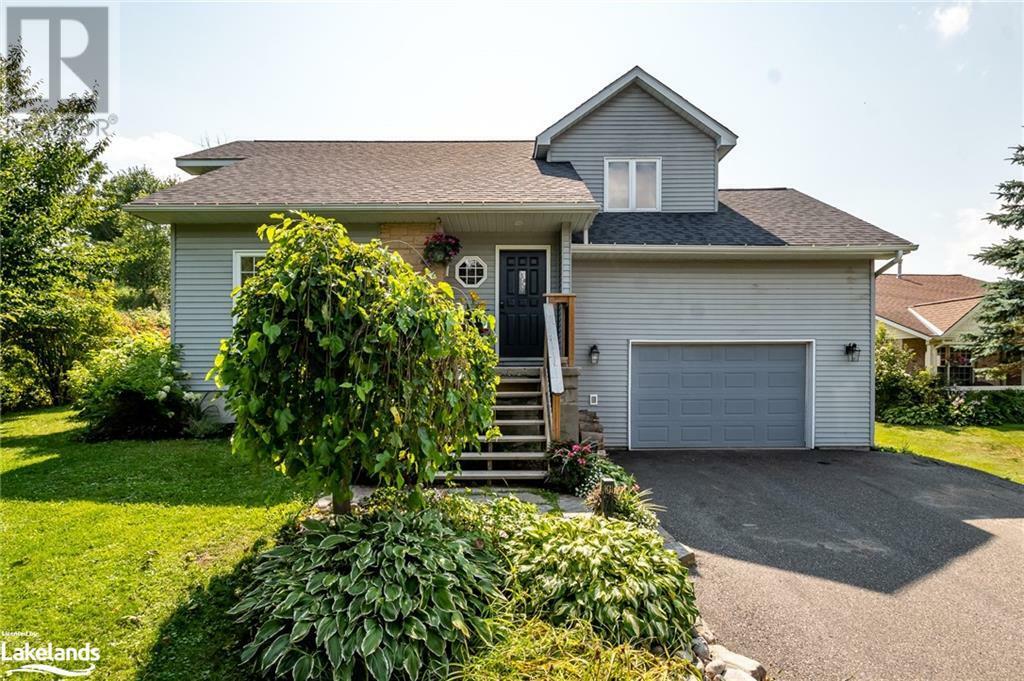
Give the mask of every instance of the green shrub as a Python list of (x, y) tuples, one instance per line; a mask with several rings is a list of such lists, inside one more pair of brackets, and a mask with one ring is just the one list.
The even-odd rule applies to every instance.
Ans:
[(37, 366), (31, 354), (17, 346), (4, 344), (0, 349), (0, 410), (5, 411), (28, 409), (51, 404), (51, 396), (42, 384)]
[(614, 643), (657, 643), (671, 651), (680, 650), (690, 642), (690, 630), (697, 614), (693, 591), (685, 569), (672, 551), (667, 550), (658, 533), (622, 521), (597, 517), (568, 519), (544, 514), (514, 533), (506, 542), (511, 570), (510, 578), (521, 595), (527, 616), (540, 616), (555, 625), (565, 625), (580, 620), (589, 622), (599, 634)]
[[(651, 490), (642, 490), (636, 485), (617, 485), (612, 488), (609, 498), (609, 506), (606, 510), (605, 516), (632, 522), (643, 527), (654, 529), (659, 525), (656, 510), (664, 510), (650, 501)], [(602, 505), (602, 493), (600, 485), (596, 485), (590, 492), (585, 499), (587, 506), (597, 513)]]
[(493, 337), (479, 330), (493, 328), (493, 316), (455, 303), (453, 290), (445, 281), (436, 284), (377, 241), (361, 245), (349, 239), (343, 226), (332, 220), (302, 213), (294, 213), (258, 230), (270, 246), (255, 272), (235, 294), (233, 336), (223, 341), (213, 374), (226, 390), (225, 402), (237, 419), (232, 444), (236, 453), (272, 463), (289, 475), (309, 474), (332, 492), (337, 513), (348, 511), (352, 480), (363, 473), (380, 483), (402, 487), (434, 480), (438, 472), (456, 466), (460, 449), (490, 428), (497, 381)]
[(960, 393), (969, 412), (970, 423), (965, 425), (978, 425), (991, 426), (1011, 423), (1015, 424), (1024, 423), (1024, 389), (1009, 389), (989, 391), (967, 391)]
[(555, 627), (538, 619), (520, 620), (509, 624), (501, 639), (493, 648), (468, 660), (455, 677), (464, 681), (669, 681), (696, 681), (702, 678), (701, 673), (684, 659), (654, 655), (648, 651), (624, 644), (609, 646), (596, 635), (586, 622), (580, 622), (570, 627)]
[(90, 439), (145, 438), (173, 437), (180, 435), (191, 411), (189, 400), (196, 399), (182, 388), (181, 381), (185, 377), (178, 367), (178, 351), (160, 334), (143, 333), (135, 337), (123, 338), (110, 347), (100, 351), (85, 361), (77, 363), (69, 373), (69, 382), (80, 417), (86, 421), (86, 437)]
[(0, 312), (5, 347), (16, 347), (31, 356), (37, 381), (49, 395), (53, 404), (64, 404), (69, 398), (68, 372), (75, 363), (83, 360), (109, 342), (116, 330), (117, 315), (113, 308), (111, 295), (108, 289), (86, 290), (62, 286), (30, 296), (14, 295), (8, 302), (8, 308)]
[(946, 411), (941, 404), (932, 403), (912, 406), (891, 406), (877, 413), (877, 420), (882, 423), (909, 426), (931, 426), (944, 425), (946, 421)]
[(344, 517), (335, 530), (317, 521), (307, 520), (295, 542), (277, 547), (259, 557), (251, 585), (231, 612), (252, 627), (253, 639), (242, 651), (242, 660), (263, 675), (293, 679), (395, 679), (444, 678), (452, 662), (463, 659), (474, 646), (487, 639), (493, 604), (500, 597), (496, 584), (496, 561), (493, 553), (478, 547), (478, 538), (454, 531), (437, 511), (428, 509), (417, 512), (378, 513), (373, 517)]
[(595, 456), (591, 460), (582, 481), (572, 492), (577, 496), (585, 498), (605, 477), (610, 478), (618, 485), (632, 486), (636, 484), (636, 479), (623, 468), (605, 456)]

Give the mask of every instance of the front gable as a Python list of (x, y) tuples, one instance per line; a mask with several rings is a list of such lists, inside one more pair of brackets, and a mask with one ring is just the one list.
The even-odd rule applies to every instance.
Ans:
[[(535, 157), (549, 161), (571, 163), (598, 203), (610, 209), (605, 193), (609, 162), (632, 160), (658, 165), (658, 201), (656, 207), (647, 206), (646, 210), (680, 213), (713, 212), (717, 210), (717, 162), (737, 143), (736, 135), (640, 68), (635, 67), (538, 135), (535, 141)], [(620, 210), (634, 210), (632, 200), (629, 206)]]
[(552, 140), (547, 152), (547, 160), (551, 162), (570, 162), (599, 204), (604, 204), (605, 160), (611, 158), (643, 158), (661, 160), (661, 212), (711, 212), (717, 209), (717, 144), (714, 138), (674, 112), (637, 85), (631, 85)]

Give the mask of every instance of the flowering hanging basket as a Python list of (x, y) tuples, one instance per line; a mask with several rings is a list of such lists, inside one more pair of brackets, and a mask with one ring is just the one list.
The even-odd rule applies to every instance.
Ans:
[(436, 232), (427, 237), (424, 243), (424, 257), (428, 262), (445, 265), (449, 264), (454, 257), (461, 251), (461, 243), (459, 239), (452, 235)]

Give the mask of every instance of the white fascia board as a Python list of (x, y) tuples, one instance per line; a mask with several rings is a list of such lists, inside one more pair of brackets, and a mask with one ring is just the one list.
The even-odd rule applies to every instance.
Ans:
[(944, 332), (922, 315), (912, 308), (907, 308), (909, 312), (925, 325), (928, 329), (932, 331), (935, 336), (942, 336)]
[(908, 334), (912, 336), (926, 341), (931, 339), (932, 337), (898, 323), (879, 315), (875, 315), (876, 321), (892, 327), (900, 331)]
[(536, 137), (534, 153), (535, 158), (543, 158), (554, 137), (571, 127), (629, 86), (636, 83), (676, 113), (715, 139), (719, 148), (719, 158), (723, 157), (737, 142), (738, 138), (736, 134), (638, 66), (636, 66), (611, 83)]
[(805, 256), (860, 257), (879, 259), (895, 252), (898, 248), (905, 251), (916, 249), (916, 246), (888, 246), (881, 244), (873, 246), (726, 246), (704, 245), (655, 245), (633, 244), (589, 244), (572, 244), (573, 255), (599, 255), (634, 256), (667, 255), (707, 257), (708, 256), (746, 258), (777, 258), (782, 259)]

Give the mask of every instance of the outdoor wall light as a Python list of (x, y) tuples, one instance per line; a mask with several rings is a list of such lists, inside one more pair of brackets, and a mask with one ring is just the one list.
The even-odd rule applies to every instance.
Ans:
[(847, 358), (850, 362), (854, 362), (859, 361), (861, 350), (856, 343), (850, 343), (845, 346), (845, 354)]
[(592, 345), (589, 351), (589, 356), (591, 364), (596, 365), (598, 364), (600, 356), (600, 352), (596, 344)]

